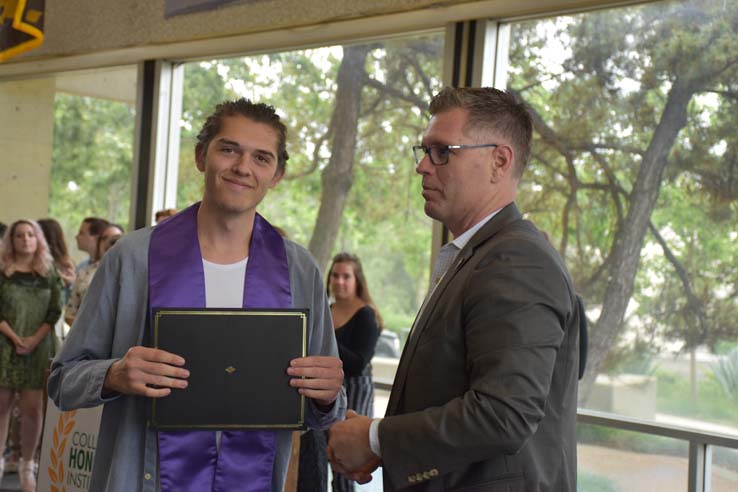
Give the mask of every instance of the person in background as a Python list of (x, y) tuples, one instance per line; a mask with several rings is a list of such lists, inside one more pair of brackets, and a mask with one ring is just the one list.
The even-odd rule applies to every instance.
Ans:
[[(382, 327), (382, 319), (372, 300), (360, 260), (356, 255), (343, 252), (334, 256), (327, 278), (327, 294), (335, 300), (330, 308), (340, 357), (343, 363), (344, 375), (344, 385), (346, 389), (348, 409), (369, 417), (373, 417), (374, 398), (371, 361)], [(355, 484), (340, 474), (334, 474), (332, 483), (334, 492), (352, 492)]]
[(88, 217), (82, 220), (78, 233), (75, 237), (78, 249), (87, 253), (89, 257), (78, 264), (76, 270), (78, 274), (84, 268), (98, 259), (95, 257), (99, 236), (103, 229), (110, 223), (104, 219), (96, 217)]
[(123, 228), (116, 224), (112, 224), (108, 223), (100, 232), (94, 254), (95, 261), (91, 263), (79, 271), (77, 278), (65, 307), (64, 314), (64, 318), (67, 324), (72, 325), (93, 278), (100, 264), (100, 261), (105, 253), (111, 248), (124, 233)]
[(56, 268), (64, 284), (65, 290), (65, 303), (71, 292), (71, 288), (76, 278), (76, 272), (75, 265), (69, 253), (63, 231), (59, 223), (55, 219), (49, 218), (37, 220), (46, 240)]
[(2, 241), (2, 238), (4, 235), (7, 228), (7, 225), (4, 223), (0, 222), (0, 245)]
[[(364, 415), (373, 416), (374, 397), (371, 362), (382, 327), (381, 317), (372, 300), (360, 260), (356, 255), (343, 252), (334, 256), (326, 280), (326, 293), (332, 301), (331, 312), (337, 344), (344, 371), (344, 385), (347, 397), (347, 408)], [(320, 431), (310, 431), (302, 435), (298, 484), (298, 492), (309, 492), (327, 489), (327, 456), (325, 452), (327, 433)], [(354, 483), (339, 474), (333, 474), (332, 489), (335, 492), (354, 491)]]
[(157, 224), (164, 220), (165, 219), (174, 215), (178, 212), (176, 209), (169, 208), (167, 209), (160, 210), (155, 213), (155, 223)]
[(100, 259), (110, 250), (125, 233), (124, 228), (118, 224), (110, 224), (101, 232), (97, 248), (97, 254)]
[[(0, 334), (4, 337), (0, 347), (0, 443), (5, 444), (12, 399), (15, 391), (20, 391), (21, 423), (21, 459), (19, 469), (22, 492), (32, 492), (36, 490), (34, 457), (42, 429), (44, 372), (48, 368), (49, 358), (54, 355), (55, 337), (52, 328), (61, 314), (62, 283), (53, 265), (53, 261), (40, 226), (33, 221), (21, 220), (12, 224), (4, 237), (0, 254)], [(0, 477), (4, 469), (4, 461), (0, 458)]]

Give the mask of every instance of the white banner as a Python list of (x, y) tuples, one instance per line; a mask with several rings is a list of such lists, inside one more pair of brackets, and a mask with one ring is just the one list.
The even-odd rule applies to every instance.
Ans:
[(37, 492), (85, 492), (89, 490), (90, 478), (97, 444), (100, 421), (102, 413), (102, 406), (74, 411), (61, 412), (50, 399), (47, 405), (37, 488)]

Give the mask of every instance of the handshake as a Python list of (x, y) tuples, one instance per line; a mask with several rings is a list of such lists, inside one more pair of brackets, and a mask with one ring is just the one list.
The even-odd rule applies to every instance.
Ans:
[(345, 420), (335, 424), (330, 428), (327, 452), (333, 471), (341, 474), (350, 479), (362, 484), (371, 481), (371, 474), (381, 463), (381, 458), (372, 452), (369, 439), (369, 431), (372, 419), (358, 414), (352, 410), (348, 410)]

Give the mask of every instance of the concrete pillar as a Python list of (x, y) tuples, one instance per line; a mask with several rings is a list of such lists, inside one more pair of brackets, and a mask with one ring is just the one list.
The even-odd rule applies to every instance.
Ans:
[(0, 83), (0, 221), (8, 224), (20, 218), (36, 219), (48, 215), (49, 205), (54, 114), (55, 82), (53, 78), (42, 78)]

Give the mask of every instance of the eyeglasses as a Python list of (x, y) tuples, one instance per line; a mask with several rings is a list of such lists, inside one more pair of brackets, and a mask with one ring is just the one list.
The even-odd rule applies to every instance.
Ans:
[(498, 144), (476, 144), (474, 145), (446, 145), (414, 146), (412, 147), (416, 163), (418, 166), (426, 154), (428, 155), (432, 164), (436, 166), (446, 165), (449, 160), (450, 150), (475, 148), (494, 147), (498, 147)]

